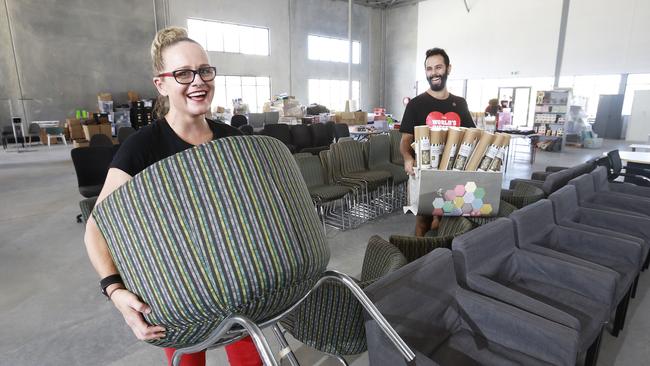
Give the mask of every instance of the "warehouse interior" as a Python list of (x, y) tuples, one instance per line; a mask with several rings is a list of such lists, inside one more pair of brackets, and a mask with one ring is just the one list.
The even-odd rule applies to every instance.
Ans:
[[(206, 50), (211, 64), (217, 69), (211, 117), (228, 123), (237, 112), (236, 98), (243, 98), (245, 114), (261, 114), (286, 97), (303, 106), (322, 104), (332, 112), (375, 112), (399, 123), (406, 108), (405, 98), (413, 98), (429, 88), (423, 65), (426, 50), (437, 46), (447, 51), (452, 67), (447, 84), (450, 93), (465, 98), (470, 111), (481, 115), (492, 98), (504, 102), (514, 127), (533, 131), (561, 144), (561, 149), (548, 151), (525, 139), (513, 139), (500, 188), (508, 189), (512, 179), (525, 179), (549, 166), (573, 167), (616, 149), (623, 152), (650, 145), (650, 22), (650, 1), (558, 0), (543, 1), (489, 0), (246, 0), (203, 0), (101, 1), (95, 0), (37, 1), (3, 0), (0, 9), (0, 125), (7, 142), (0, 155), (0, 365), (162, 365), (168, 362), (160, 348), (138, 341), (111, 302), (99, 292), (99, 278), (88, 258), (84, 244), (85, 225), (76, 221), (82, 199), (70, 150), (86, 145), (67, 136), (63, 140), (40, 134), (38, 143), (25, 141), (29, 123), (58, 121), (61, 129), (68, 120), (98, 111), (98, 95), (109, 95), (116, 114), (111, 116), (113, 138), (117, 141), (116, 119), (118, 107), (129, 108), (133, 94), (144, 100), (156, 99), (158, 93), (152, 82), (150, 46), (157, 31), (170, 26), (184, 27)], [(415, 217), (398, 208), (349, 229), (326, 226), (324, 233), (331, 256), (327, 267), (360, 279), (367, 244), (371, 236), (414, 235)], [(635, 297), (629, 304), (625, 326), (617, 337), (603, 333), (597, 365), (643, 365), (650, 356), (649, 281), (641, 272)], [(555, 90), (571, 90), (570, 106), (582, 124), (598, 135), (578, 133), (579, 141), (569, 141), (566, 131), (540, 131), (536, 119), (537, 94)], [(341, 365), (341, 361), (286, 334), (289, 345), (302, 365)], [(207, 365), (229, 365), (223, 347), (207, 351)], [(371, 365), (367, 351), (343, 357), (350, 366)], [(278, 361), (281, 347), (270, 328), (263, 330)], [(292, 365), (285, 356), (278, 364)], [(21, 144), (16, 129), (24, 131)], [(220, 28), (221, 37), (209, 37)], [(228, 37), (238, 37), (234, 45)]]

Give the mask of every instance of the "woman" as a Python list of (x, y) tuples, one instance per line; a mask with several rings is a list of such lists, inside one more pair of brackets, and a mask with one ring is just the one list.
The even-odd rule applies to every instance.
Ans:
[[(239, 131), (233, 127), (206, 119), (205, 114), (209, 111), (214, 92), (215, 68), (209, 65), (207, 54), (199, 44), (188, 38), (185, 28), (169, 27), (158, 32), (151, 46), (151, 51), (154, 73), (153, 81), (161, 96), (156, 105), (157, 115), (164, 117), (141, 129), (124, 142), (114, 158), (102, 190), (97, 200), (97, 204), (138, 173), (158, 161), (181, 151), (222, 137), (240, 135)], [(100, 283), (103, 294), (109, 298), (120, 312), (139, 340), (150, 340), (164, 338), (166, 330), (161, 326), (147, 324), (142, 315), (151, 312), (150, 307), (125, 288), (109, 253), (107, 245), (92, 216), (86, 226), (85, 241), (88, 254), (95, 269), (102, 279)], [(225, 348), (231, 365), (261, 365), (261, 361), (249, 337)], [(205, 352), (184, 356), (181, 365), (186, 366), (205, 366)], [(164, 349), (170, 364), (174, 349)]]

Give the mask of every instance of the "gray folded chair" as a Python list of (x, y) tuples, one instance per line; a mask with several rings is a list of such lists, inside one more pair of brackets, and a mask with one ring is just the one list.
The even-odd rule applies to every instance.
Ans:
[(579, 334), (578, 350), (581, 359), (584, 354), (586, 366), (596, 364), (603, 326), (608, 322), (616, 287), (617, 275), (610, 270), (598, 270), (517, 248), (515, 244), (514, 226), (510, 219), (502, 218), (457, 237), (452, 244), (456, 272), (461, 284), (469, 289), (577, 330)]
[(580, 206), (614, 212), (618, 212), (638, 216), (650, 217), (650, 200), (639, 197), (631, 197), (619, 194), (614, 194), (607, 192), (596, 192), (592, 175), (585, 174), (581, 176), (573, 179), (567, 184), (575, 186), (579, 201)]
[(589, 161), (573, 167), (557, 171), (547, 175), (545, 180), (541, 181), (536, 180), (516, 179), (511, 180), (510, 185), (510, 189), (514, 189), (518, 183), (526, 183), (537, 186), (543, 190), (546, 196), (551, 194), (566, 185), (571, 179), (590, 172), (595, 168), (595, 161)]
[(638, 186), (632, 183), (620, 182), (609, 182), (607, 176), (607, 167), (601, 166), (594, 170), (590, 174), (594, 181), (594, 186), (596, 191), (599, 192), (607, 191), (635, 196), (639, 196), (647, 198), (650, 198), (650, 187)]
[(515, 225), (518, 247), (544, 255), (600, 270), (606, 268), (618, 274), (616, 286), (615, 305), (617, 304), (612, 331), (612, 335), (618, 336), (619, 331), (623, 328), (629, 297), (642, 264), (641, 256), (643, 251), (638, 243), (568, 227), (563, 227), (555, 224), (552, 203), (548, 200), (542, 200), (517, 211), (510, 215)]
[(650, 248), (650, 221), (648, 218), (620, 213), (610, 212), (589, 208), (579, 206), (578, 198), (575, 186), (569, 185), (552, 194), (549, 198), (552, 202), (556, 221), (559, 225), (575, 228), (605, 235), (612, 236), (636, 242), (641, 245), (642, 253), (643, 268), (647, 268), (648, 264)]
[[(418, 366), (445, 365), (461, 366), (466, 365), (575, 365), (577, 351), (578, 335), (576, 330), (481, 295), (463, 289), (458, 286), (454, 271), (451, 253), (448, 249), (437, 249), (427, 255), (384, 277), (365, 289), (369, 297), (400, 335), (415, 352)], [(370, 366), (392, 366), (407, 365), (382, 334), (374, 320), (366, 320), (366, 327)]]

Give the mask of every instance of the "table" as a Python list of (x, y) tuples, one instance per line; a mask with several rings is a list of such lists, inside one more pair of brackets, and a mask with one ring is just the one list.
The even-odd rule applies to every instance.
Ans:
[[(650, 152), (623, 151), (619, 151), (620, 159), (629, 163), (646, 164), (650, 164)], [(604, 155), (608, 155), (605, 152)]]
[(631, 148), (632, 152), (636, 152), (637, 148), (638, 149), (650, 150), (650, 145), (644, 144), (631, 144), (629, 147)]
[[(370, 129), (366, 126), (349, 126), (350, 137), (358, 141), (368, 140), (370, 136), (381, 134), (388, 131), (384, 131), (376, 129)], [(358, 127), (362, 127), (363, 129), (359, 131)]]

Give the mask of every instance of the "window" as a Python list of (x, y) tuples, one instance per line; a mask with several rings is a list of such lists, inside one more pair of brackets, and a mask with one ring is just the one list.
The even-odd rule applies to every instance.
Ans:
[(201, 44), (208, 51), (225, 52), (269, 56), (269, 28), (246, 26), (222, 22), (192, 19), (187, 19), (189, 37)]
[[(347, 63), (349, 55), (349, 47), (348, 40), (321, 36), (309, 35), (308, 38), (308, 58), (311, 60), (315, 60)], [(357, 41), (352, 41), (352, 60), (353, 64), (359, 64), (360, 62), (361, 43)]]
[[(345, 110), (345, 103), (348, 98), (348, 80), (343, 80), (308, 79), (308, 83), (309, 103), (317, 103), (334, 110), (341, 111)], [(358, 101), (360, 97), (360, 81), (352, 81), (352, 99)]]
[(581, 76), (561, 76), (559, 82), (559, 88), (572, 88), (572, 95), (575, 103), (584, 100), (584, 109), (589, 117), (595, 117), (597, 112), (600, 94), (618, 94), (620, 83), (620, 75), (585, 75)]
[(650, 90), (650, 74), (629, 74), (628, 76), (627, 83), (624, 100), (622, 114), (625, 115), (631, 115), (632, 108), (634, 96), (634, 92), (638, 90)]
[(220, 106), (233, 109), (233, 99), (241, 98), (244, 103), (248, 104), (249, 108), (249, 112), (256, 113), (262, 112), (264, 103), (270, 100), (270, 77), (242, 76), (222, 76), (220, 75), (215, 78), (215, 95), (213, 101), (213, 107)]

